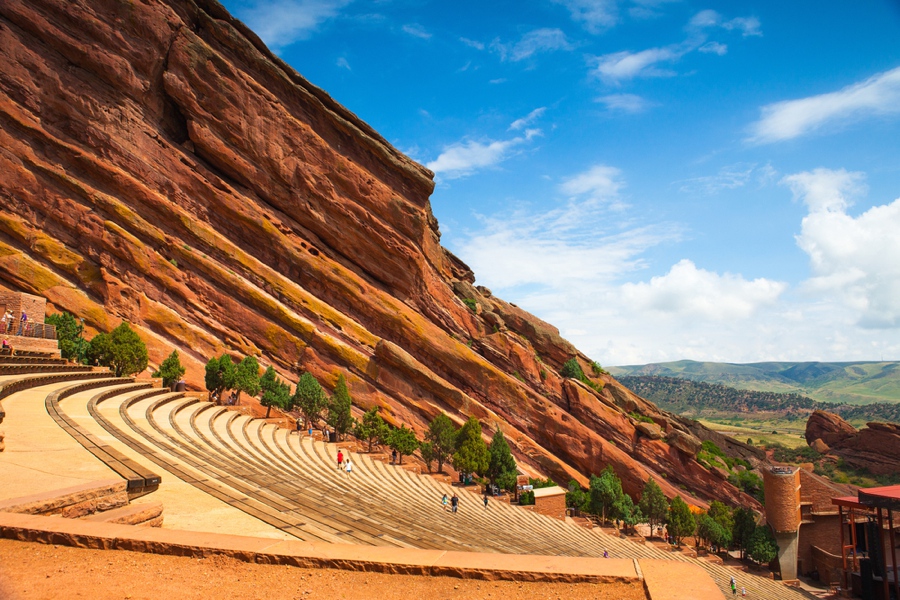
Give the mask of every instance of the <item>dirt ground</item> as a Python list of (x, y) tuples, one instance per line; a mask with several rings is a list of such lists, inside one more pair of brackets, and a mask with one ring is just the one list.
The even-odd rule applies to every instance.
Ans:
[(84, 598), (94, 600), (145, 600), (163, 598), (167, 600), (239, 600), (277, 598), (281, 600), (313, 598), (395, 600), (503, 599), (514, 598), (545, 599), (647, 600), (641, 584), (564, 584), (473, 581), (444, 577), (427, 577), (252, 564), (225, 557), (199, 559), (118, 551), (101, 551), (22, 542), (0, 539), (0, 600), (39, 600)]

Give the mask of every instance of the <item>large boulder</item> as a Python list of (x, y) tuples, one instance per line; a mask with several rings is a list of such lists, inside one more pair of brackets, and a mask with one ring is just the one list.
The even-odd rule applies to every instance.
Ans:
[(816, 439), (820, 439), (830, 447), (856, 434), (856, 429), (838, 415), (819, 410), (815, 410), (810, 416), (807, 422), (805, 436), (807, 443), (810, 444)]
[(675, 430), (668, 434), (666, 441), (672, 446), (691, 457), (695, 457), (701, 449), (702, 443), (699, 439), (689, 434), (679, 430)]

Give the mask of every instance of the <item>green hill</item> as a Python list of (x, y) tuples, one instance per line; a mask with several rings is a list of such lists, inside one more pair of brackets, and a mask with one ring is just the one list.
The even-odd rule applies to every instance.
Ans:
[(672, 377), (723, 385), (739, 389), (796, 394), (808, 397), (820, 402), (843, 404), (900, 403), (900, 362), (765, 362), (744, 364), (705, 362), (683, 360), (673, 362), (611, 367), (607, 368), (610, 373), (620, 379), (624, 376), (651, 376)]

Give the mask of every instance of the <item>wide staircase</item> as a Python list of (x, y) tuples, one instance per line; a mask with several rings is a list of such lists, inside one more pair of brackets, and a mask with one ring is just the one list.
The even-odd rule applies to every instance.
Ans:
[[(152, 387), (150, 383), (110, 377), (109, 373), (76, 370), (20, 372), (0, 376), (0, 398), (26, 386), (53, 383), (44, 401), (47, 413), (87, 450), (129, 482), (129, 491), (139, 495), (153, 490), (163, 478), (174, 477), (280, 530), (302, 540), (379, 546), (565, 556), (602, 556), (606, 550), (612, 558), (653, 558), (689, 562), (703, 567), (728, 596), (731, 576), (755, 598), (789, 599), (814, 597), (769, 579), (699, 559), (622, 539), (495, 501), (485, 510), (480, 496), (345, 449), (353, 462), (352, 474), (336, 468), (338, 447), (184, 394)], [(459, 513), (444, 511), (440, 499), (456, 492), (460, 499)], [(10, 361), (0, 357), (0, 374), (7, 365), (59, 366), (63, 363)]]

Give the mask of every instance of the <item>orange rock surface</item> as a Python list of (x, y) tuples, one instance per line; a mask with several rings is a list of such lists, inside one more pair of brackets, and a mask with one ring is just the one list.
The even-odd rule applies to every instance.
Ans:
[[(631, 393), (607, 374), (591, 372), (590, 360), (560, 336), (557, 329), (474, 284), (474, 273), (440, 245), (440, 231), (428, 204), (434, 175), (393, 148), (375, 131), (272, 54), (253, 33), (212, 0), (6, 0), (0, 4), (0, 197), (0, 286), (44, 296), (54, 307), (84, 318), (89, 331), (109, 331), (124, 319), (137, 326), (155, 365), (177, 347), (192, 387), (202, 387), (204, 361), (213, 354), (254, 355), (292, 380), (308, 369), (329, 389), (343, 372), (358, 407), (382, 406), (389, 422), (408, 424), (420, 433), (431, 418), (443, 410), (459, 422), (473, 414), (484, 422), (486, 436), (501, 424), (522, 466), (565, 484), (613, 465), (628, 492), (637, 495), (648, 477), (655, 476), (669, 496), (681, 494), (696, 505), (713, 498), (757, 507), (756, 502), (697, 463), (689, 451), (704, 434)], [(636, 429), (632, 411), (653, 418), (663, 434), (679, 438), (679, 449)], [(594, 384), (593, 388), (558, 375), (564, 362), (575, 355)]]

